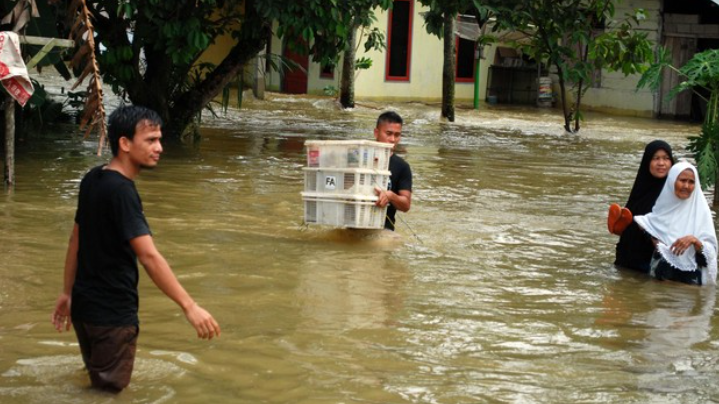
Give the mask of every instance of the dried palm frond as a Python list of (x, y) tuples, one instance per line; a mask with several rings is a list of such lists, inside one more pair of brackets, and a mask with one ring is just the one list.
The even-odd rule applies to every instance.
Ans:
[(32, 17), (40, 17), (35, 0), (19, 0), (15, 5), (15, 7), (6, 15), (2, 19), (1, 23), (5, 25), (9, 24), (12, 25), (12, 31), (17, 33), (25, 27)]
[(74, 20), (70, 33), (70, 39), (75, 41), (77, 51), (70, 64), (74, 68), (81, 69), (81, 74), (71, 89), (77, 88), (89, 76), (85, 106), (81, 116), (80, 129), (85, 129), (85, 139), (89, 136), (93, 129), (97, 128), (100, 137), (98, 149), (98, 155), (102, 154), (107, 135), (105, 120), (106, 115), (103, 103), (103, 92), (100, 71), (95, 55), (94, 27), (91, 20), (92, 16), (84, 0), (73, 0), (67, 12)]

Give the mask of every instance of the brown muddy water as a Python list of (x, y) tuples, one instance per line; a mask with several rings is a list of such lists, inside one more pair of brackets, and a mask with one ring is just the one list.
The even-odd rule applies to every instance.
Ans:
[[(556, 112), (505, 108), (458, 111), (457, 123), (439, 123), (437, 106), (364, 104), (352, 111), (339, 110), (331, 99), (273, 96), (273, 101), (246, 101), (246, 108), (219, 119), (205, 119), (204, 138), (196, 147), (167, 146), (158, 169), (142, 173), (137, 183), (155, 239), (187, 290), (220, 321), (224, 334), (211, 342), (197, 340), (177, 307), (141, 274), (141, 329), (137, 363), (131, 386), (116, 398), (89, 390), (73, 333), (56, 334), (48, 320), (60, 287), (65, 248), (72, 223), (79, 181), (88, 169), (108, 159), (94, 156), (96, 144), (60, 130), (46, 141), (18, 145), (16, 190), (0, 197), (0, 398), (1, 403), (529, 403), (702, 403), (719, 400), (719, 347), (714, 288), (697, 288), (651, 281), (642, 275), (617, 271), (612, 265), (615, 238), (606, 231), (605, 216), (609, 203), (626, 201), (645, 143), (660, 137), (670, 142), (682, 157), (687, 136), (696, 133), (696, 126), (649, 120), (590, 115), (580, 135), (565, 135)], [(396, 237), (302, 226), (303, 144), (306, 139), (370, 139), (376, 117), (383, 108), (396, 110), (406, 118), (402, 154), (414, 169), (413, 210), (401, 216)]]

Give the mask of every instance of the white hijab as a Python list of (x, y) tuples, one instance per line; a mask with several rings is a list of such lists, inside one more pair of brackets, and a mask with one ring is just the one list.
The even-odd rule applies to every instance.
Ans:
[[(685, 271), (692, 271), (697, 270), (695, 246), (691, 246), (681, 255), (675, 255), (670, 249), (671, 245), (678, 239), (687, 235), (692, 235), (701, 241), (703, 248), (702, 252), (707, 261), (707, 267), (703, 274), (703, 284), (716, 284), (717, 272), (717, 239), (712, 216), (708, 203), (702, 191), (697, 170), (690, 162), (682, 161), (671, 167), (663, 188), (650, 214), (633, 217), (642, 228), (659, 241), (657, 248), (665, 260), (675, 268)], [(684, 200), (677, 197), (675, 193), (675, 184), (680, 173), (691, 168), (695, 177), (695, 188), (689, 198)]]

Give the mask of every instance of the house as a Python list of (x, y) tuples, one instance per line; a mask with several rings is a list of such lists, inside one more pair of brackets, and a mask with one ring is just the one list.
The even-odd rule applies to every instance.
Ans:
[[(427, 33), (422, 14), (427, 9), (415, 0), (395, 0), (392, 11), (378, 12), (376, 26), (386, 33), (387, 48), (384, 52), (358, 50), (357, 57), (369, 57), (374, 62), (370, 68), (356, 72), (355, 100), (417, 101), (434, 102), (441, 100), (443, 47), (442, 40)], [(689, 2), (678, 0), (624, 0), (616, 4), (615, 18), (619, 20), (637, 8), (645, 9), (647, 18), (638, 28), (646, 31), (649, 39), (669, 49), (675, 66), (681, 66), (696, 53), (709, 49), (719, 48), (719, 0), (697, 0)], [(538, 76), (543, 75), (514, 49), (502, 44), (486, 46), (482, 51), (482, 58), (475, 60), (475, 41), (457, 37), (457, 58), (455, 98), (458, 103), (470, 103), (474, 96), (474, 76), (475, 62), (479, 67), (479, 98), (493, 102), (535, 104), (538, 92)], [(583, 106), (587, 109), (625, 115), (700, 118), (705, 107), (700, 98), (687, 92), (670, 101), (666, 101), (664, 96), (681, 80), (675, 72), (666, 71), (660, 91), (656, 94), (647, 89), (636, 91), (639, 75), (626, 77), (621, 73), (602, 70), (595, 75), (592, 86), (583, 98)], [(267, 90), (289, 93), (320, 94), (337, 91), (340, 87), (339, 65), (333, 69), (314, 64), (309, 57), (293, 53), (284, 44), (281, 38), (273, 37), (269, 47), (270, 52), (282, 54), (303, 66), (304, 71), (297, 69), (281, 74), (275, 71), (269, 73), (266, 78)]]
[[(378, 11), (376, 26), (385, 32), (387, 48), (384, 52), (358, 50), (357, 57), (367, 57), (373, 61), (371, 68), (357, 71), (355, 85), (355, 96), (356, 100), (421, 101), (431, 102), (441, 100), (441, 83), (443, 51), (442, 40), (427, 33), (421, 13), (427, 9), (415, 0), (395, 0), (393, 10), (386, 12)], [(323, 68), (307, 58), (288, 51), (281, 38), (273, 37), (270, 47), (271, 52), (280, 53), (296, 61), (308, 70), (306, 75), (298, 70), (282, 75), (276, 72), (271, 72), (266, 79), (267, 90), (294, 93), (323, 94), (327, 88), (339, 89), (341, 63), (333, 70)], [(456, 100), (461, 101), (472, 101), (474, 94), (474, 42), (464, 39), (457, 39), (457, 71)], [(479, 82), (485, 82), (488, 70), (480, 61), (482, 75)], [(479, 97), (484, 98), (485, 94), (481, 92)], [(358, 37), (361, 42), (361, 32)]]

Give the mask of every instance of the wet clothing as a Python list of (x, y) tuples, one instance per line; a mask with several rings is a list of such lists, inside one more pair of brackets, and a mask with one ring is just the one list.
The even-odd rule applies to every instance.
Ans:
[(657, 280), (667, 280), (685, 283), (700, 286), (707, 282), (705, 271), (701, 269), (707, 267), (707, 261), (703, 254), (696, 254), (697, 269), (692, 271), (685, 271), (675, 268), (665, 260), (659, 252), (655, 251), (652, 257), (650, 268), (650, 275)]
[(96, 326), (74, 321), (73, 326), (80, 346), (84, 364), (89, 374), (93, 387), (114, 392), (118, 392), (124, 389), (130, 382), (133, 369), (139, 330), (138, 326), (125, 326), (121, 327), (111, 326)]
[(117, 326), (138, 325), (138, 271), (137, 258), (128, 241), (136, 237), (151, 234), (144, 215), (140, 198), (133, 181), (116, 171), (106, 170), (100, 165), (87, 173), (81, 182), (78, 206), (74, 220), (79, 225), (79, 243), (77, 272), (72, 292), (72, 321), (101, 326)]
[[(716, 284), (717, 272), (717, 239), (710, 207), (702, 191), (699, 177), (696, 168), (685, 160), (673, 165), (667, 176), (667, 180), (651, 212), (645, 215), (635, 216), (634, 221), (657, 241), (656, 249), (661, 258), (671, 267), (677, 270), (685, 272), (698, 272), (702, 274), (701, 284)], [(685, 199), (679, 198), (675, 192), (675, 187), (681, 173), (690, 169), (695, 179), (695, 187), (692, 193)], [(678, 255), (671, 250), (671, 246), (679, 239), (686, 236), (692, 236), (699, 240), (702, 249), (697, 251), (695, 245), (690, 245), (682, 254)]]
[[(412, 173), (409, 164), (397, 155), (393, 153), (390, 158), (389, 165), (389, 170), (391, 173), (388, 186), (388, 190), (390, 190), (397, 194), (402, 190), (412, 191)], [(395, 220), (396, 208), (390, 203), (387, 207), (387, 217), (385, 221), (385, 229), (394, 230), (395, 228)]]
[[(659, 150), (664, 150), (669, 156), (673, 165), (674, 161), (670, 145), (660, 140), (655, 140), (646, 146), (637, 175), (625, 207), (631, 211), (634, 216), (647, 214), (651, 211), (664, 185), (666, 178), (655, 178), (650, 171), (650, 164), (655, 153)], [(633, 222), (624, 230), (616, 246), (616, 254), (615, 265), (640, 271), (645, 273), (649, 273), (651, 259), (654, 249), (651, 237)]]

